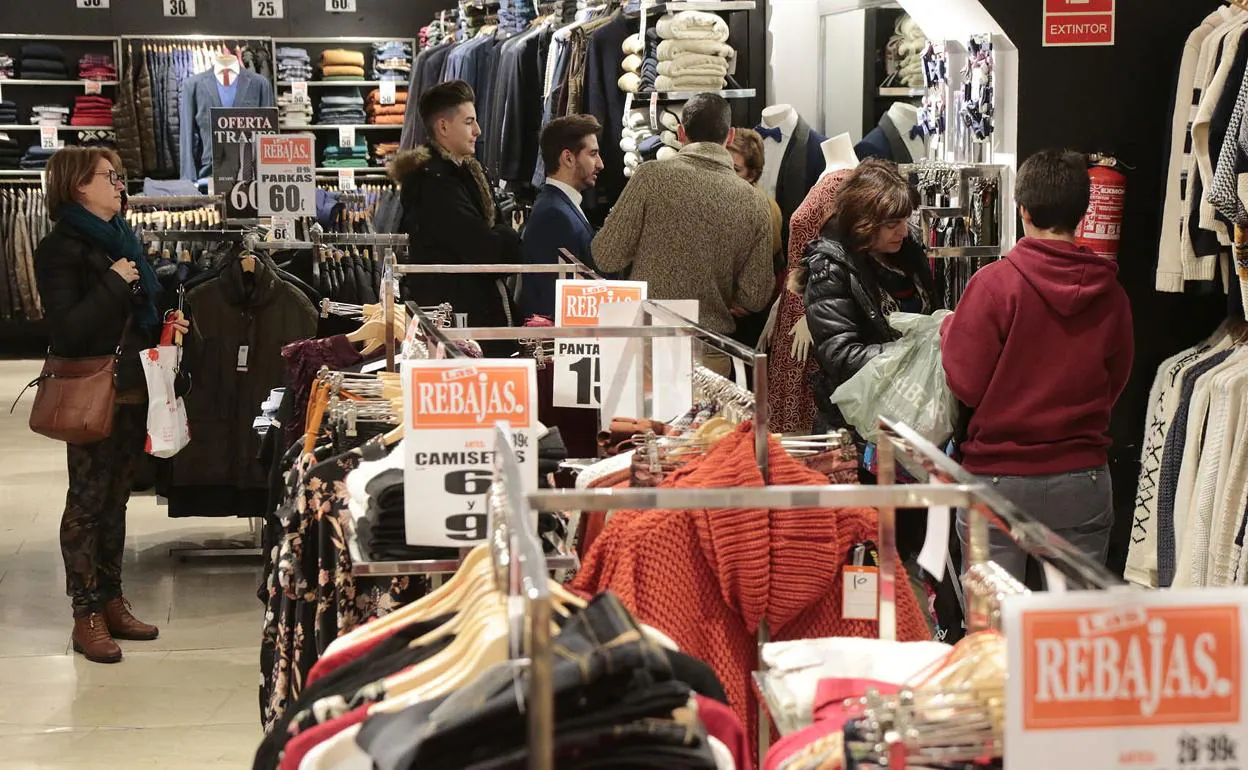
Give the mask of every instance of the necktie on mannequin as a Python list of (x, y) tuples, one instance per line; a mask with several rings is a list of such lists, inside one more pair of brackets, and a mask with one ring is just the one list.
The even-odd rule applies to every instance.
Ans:
[(771, 128), (761, 125), (757, 125), (754, 130), (758, 133), (765, 139), (769, 138), (774, 140), (778, 143), (783, 141), (783, 134), (781, 128), (777, 127)]
[(227, 69), (222, 70), (223, 85), (228, 87), (230, 85), (231, 77), (231, 70), (227, 68)]

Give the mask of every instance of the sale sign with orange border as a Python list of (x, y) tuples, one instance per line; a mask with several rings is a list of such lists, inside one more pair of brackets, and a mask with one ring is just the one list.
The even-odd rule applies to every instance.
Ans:
[(1007, 684), (1005, 765), (1008, 770), (1070, 766), (1143, 770), (1182, 768), (1228, 770), (1240, 767), (1238, 748), (1248, 736), (1248, 707), (1243, 680), (1248, 591), (1231, 589), (1204, 589), (1157, 592), (1092, 592), (1032, 595), (1008, 600), (1004, 620), (1010, 674)]
[[(553, 405), (557, 407), (584, 408), (598, 408), (601, 404), (601, 370), (599, 341), (593, 338), (555, 339), (553, 386)], [(556, 327), (594, 327), (599, 325), (599, 307), (604, 304), (645, 300), (647, 296), (647, 283), (637, 281), (602, 281), (561, 279), (556, 281)]]
[(468, 547), (484, 540), (488, 531), (487, 493), (491, 486), (494, 464), (494, 428), (499, 422), (509, 425), (527, 490), (536, 489), (538, 432), (536, 372), (535, 361), (531, 359), (455, 359), (403, 361), (401, 371), (405, 421), (403, 456), (406, 543), (414, 546)]

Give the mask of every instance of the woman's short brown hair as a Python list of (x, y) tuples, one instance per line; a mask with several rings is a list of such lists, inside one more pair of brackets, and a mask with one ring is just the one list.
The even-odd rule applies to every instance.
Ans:
[(764, 150), (763, 139), (755, 130), (748, 128), (736, 128), (734, 135), (734, 140), (728, 148), (742, 156), (745, 168), (749, 171), (749, 182), (756, 183), (761, 177), (764, 166)]
[(909, 218), (918, 204), (918, 195), (892, 162), (875, 158), (865, 160), (844, 180), (837, 193), (836, 227), (846, 246), (853, 251), (866, 248), (883, 225), (887, 222)]
[(98, 165), (99, 160), (103, 159), (109, 162), (117, 173), (124, 174), (122, 161), (115, 151), (101, 147), (65, 147), (53, 154), (46, 165), (46, 202), (49, 218), (54, 221), (58, 219), (60, 209), (63, 205), (76, 201), (78, 188), (90, 183)]

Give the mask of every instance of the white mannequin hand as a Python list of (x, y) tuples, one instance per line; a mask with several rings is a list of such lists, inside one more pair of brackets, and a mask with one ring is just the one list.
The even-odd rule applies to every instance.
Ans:
[(790, 350), (790, 354), (793, 359), (805, 363), (814, 340), (810, 333), (806, 316), (802, 315), (788, 335), (793, 338)]

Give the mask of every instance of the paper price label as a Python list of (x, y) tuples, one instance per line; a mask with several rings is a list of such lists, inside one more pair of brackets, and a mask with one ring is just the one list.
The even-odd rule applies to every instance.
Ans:
[(396, 90), (396, 82), (391, 80), (381, 81), (379, 89), (379, 100), (381, 105), (394, 105), (397, 99)]
[(284, 18), (284, 0), (252, 0), (252, 15), (253, 19), (279, 19)]
[(295, 227), (295, 220), (290, 217), (273, 216), (269, 235), (271, 240), (276, 241), (285, 241), (294, 239)]
[(325, 0), (325, 8), (327, 12), (334, 13), (354, 13), (356, 10), (356, 0)]
[(1006, 599), (1003, 626), (1011, 675), (1006, 680), (1005, 767), (1009, 770), (1059, 767), (1075, 761), (1081, 766), (1143, 770), (1239, 770), (1248, 733), (1248, 690), (1244, 685), (1245, 641), (1248, 637), (1248, 599), (1242, 589), (1205, 588), (1158, 593), (1115, 591), (1040, 593)]
[(338, 169), (338, 185), (341, 190), (356, 190), (355, 169)]
[(108, 9), (110, 6), (110, 0), (77, 0), (76, 5), (77, 9)]
[(84, 82), (85, 92), (88, 95), (98, 95), (102, 93), (102, 87), (100, 82), (95, 80), (87, 80)]
[(40, 147), (43, 149), (56, 149), (58, 146), (58, 137), (57, 128), (53, 126), (40, 126)]
[(354, 146), (356, 141), (356, 136), (354, 127), (348, 126), (343, 126), (338, 128), (338, 146), (342, 148), (350, 148)]
[(187, 18), (196, 16), (196, 0), (162, 0), (165, 17)]
[(534, 360), (486, 359), (405, 360), (400, 369), (405, 410), (404, 470), (405, 500), (405, 529), (407, 544), (424, 546), (467, 547), (486, 540), (489, 514), (486, 494), (492, 486), (494, 458), (494, 426), (501, 421), (509, 426), (522, 471), (526, 492), (537, 488), (537, 402), (536, 369)]
[[(598, 340), (591, 338), (555, 339), (553, 406), (593, 409), (602, 405), (601, 383), (601, 354)], [(556, 284), (556, 327), (591, 327), (599, 325), (598, 308), (603, 304), (646, 299), (646, 282), (621, 281), (558, 280)]]
[(843, 597), (842, 602), (844, 619), (867, 620), (877, 620), (879, 608), (879, 576), (877, 568), (862, 566), (844, 566), (843, 571)]
[(291, 82), (291, 90), (292, 96), (296, 102), (305, 103), (309, 102), (308, 85), (307, 81), (299, 80)]
[[(259, 135), (256, 146), (257, 158), (257, 207), (259, 215), (275, 217), (275, 227), (282, 221), (289, 222), (288, 231), (293, 233), (293, 218), (315, 215), (315, 141), (311, 135)], [(288, 240), (289, 236), (275, 236), (276, 240)]]

